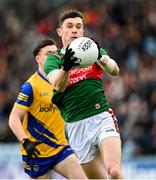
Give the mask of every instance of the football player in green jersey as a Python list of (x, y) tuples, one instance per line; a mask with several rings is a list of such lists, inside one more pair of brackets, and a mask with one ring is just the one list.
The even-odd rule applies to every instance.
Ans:
[(58, 34), (62, 40), (63, 47), (60, 49), (49, 55), (45, 63), (44, 69), (48, 79), (54, 86), (55, 90), (53, 93), (53, 102), (58, 106), (65, 121), (65, 128), (70, 145), (74, 149), (81, 164), (88, 178), (95, 179), (103, 178), (118, 179), (123, 179), (121, 167), (121, 142), (117, 119), (109, 105), (105, 96), (102, 81), (102, 73), (105, 71), (113, 76), (119, 75), (119, 68), (116, 62), (108, 56), (105, 50), (99, 47), (99, 53), (98, 62), (86, 68), (81, 68), (70, 62), (66, 57), (66, 53), (72, 49), (68, 49), (69, 44), (75, 39), (84, 35), (84, 27), (83, 16), (81, 12), (74, 10), (70, 10), (61, 14), (59, 18), (59, 25), (57, 29)]
[[(45, 75), (43, 68), (44, 63), (48, 54), (57, 49), (54, 41), (50, 39), (44, 39), (39, 42), (36, 46), (33, 52), (35, 61), (37, 62), (38, 67), (38, 71), (36, 72), (21, 86), (20, 91), (10, 115), (9, 123), (10, 127), (21, 143), (21, 151), (24, 169), (27, 174), (32, 178), (41, 179), (46, 179), (50, 178), (50, 173), (52, 169), (67, 178), (72, 179), (85, 179), (87, 178), (84, 172), (77, 159), (75, 154), (69, 145), (64, 132), (64, 121), (61, 116), (60, 112), (56, 105), (51, 102), (53, 86), (49, 83)], [(69, 51), (66, 55), (69, 60), (73, 52)]]

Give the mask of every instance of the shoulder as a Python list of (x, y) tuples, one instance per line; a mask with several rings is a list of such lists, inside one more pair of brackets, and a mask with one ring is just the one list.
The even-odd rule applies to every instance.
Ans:
[(31, 102), (32, 104), (33, 98), (33, 92), (32, 87), (30, 83), (31, 82), (27, 82), (23, 83), (23, 84), (20, 89), (18, 96), (16, 100), (16, 105), (17, 103), (20, 107), (24, 107), (22, 106), (26, 107), (30, 106)]
[(26, 95), (32, 95), (33, 91), (32, 88), (32, 84), (28, 81), (24, 83), (23, 84), (20, 89), (20, 92)]
[(49, 54), (47, 59), (62, 59), (63, 55), (61, 52), (61, 50), (57, 50)]
[(33, 93), (33, 89), (35, 85), (36, 82), (38, 82), (37, 78), (38, 80), (38, 75), (36, 71), (35, 73), (30, 76), (22, 85), (20, 89), (20, 93), (21, 92), (30, 96), (31, 95), (32, 97)]

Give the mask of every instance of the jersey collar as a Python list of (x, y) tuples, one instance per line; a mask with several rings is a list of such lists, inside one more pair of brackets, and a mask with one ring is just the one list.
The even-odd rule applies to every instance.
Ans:
[(43, 79), (49, 83), (49, 81), (38, 71), (37, 70), (37, 74)]

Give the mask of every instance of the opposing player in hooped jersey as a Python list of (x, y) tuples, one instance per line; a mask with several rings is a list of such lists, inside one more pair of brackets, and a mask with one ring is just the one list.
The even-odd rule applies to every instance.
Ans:
[(67, 178), (76, 179), (85, 179), (86, 176), (77, 160), (76, 156), (66, 140), (64, 132), (64, 122), (61, 116), (58, 108), (51, 102), (53, 86), (49, 83), (45, 76), (43, 69), (44, 62), (48, 54), (57, 49), (54, 41), (50, 39), (46, 39), (39, 42), (35, 48), (33, 53), (36, 61), (38, 65), (38, 71), (36, 72), (21, 86), (20, 91), (10, 115), (9, 121), (9, 125), (14, 133), (17, 137), (21, 143), (21, 151), (23, 163), (24, 168), (26, 173), (32, 178), (41, 179), (45, 179), (50, 178), (50, 171), (53, 169), (62, 175)]
[(120, 138), (117, 120), (105, 97), (102, 82), (102, 76), (103, 70), (114, 76), (119, 74), (119, 68), (116, 62), (108, 56), (105, 50), (99, 47), (99, 54), (97, 63), (85, 68), (80, 68), (74, 59), (66, 58), (68, 53), (73, 49), (68, 48), (71, 42), (78, 37), (82, 37), (84, 32), (83, 21), (83, 15), (78, 11), (72, 9), (61, 14), (59, 18), (59, 25), (57, 29), (57, 33), (61, 38), (63, 44), (63, 48), (49, 55), (45, 63), (44, 69), (47, 75), (48, 80), (53, 84), (55, 89), (52, 101), (58, 106), (65, 121), (65, 127), (68, 139), (71, 146), (75, 151), (81, 165), (89, 179), (102, 179), (106, 178), (115, 179), (123, 179), (121, 168), (121, 140)]

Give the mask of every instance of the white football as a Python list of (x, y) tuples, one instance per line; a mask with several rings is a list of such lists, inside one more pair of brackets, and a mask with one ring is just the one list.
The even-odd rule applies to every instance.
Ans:
[(76, 62), (80, 63), (80, 67), (86, 67), (90, 66), (90, 65), (95, 63), (98, 57), (98, 48), (96, 43), (91, 39), (87, 37), (81, 37), (79, 38), (78, 38), (72, 41), (70, 45), (69, 44), (69, 48), (73, 48), (71, 49), (75, 52), (74, 57), (77, 57), (78, 59), (78, 61)]

